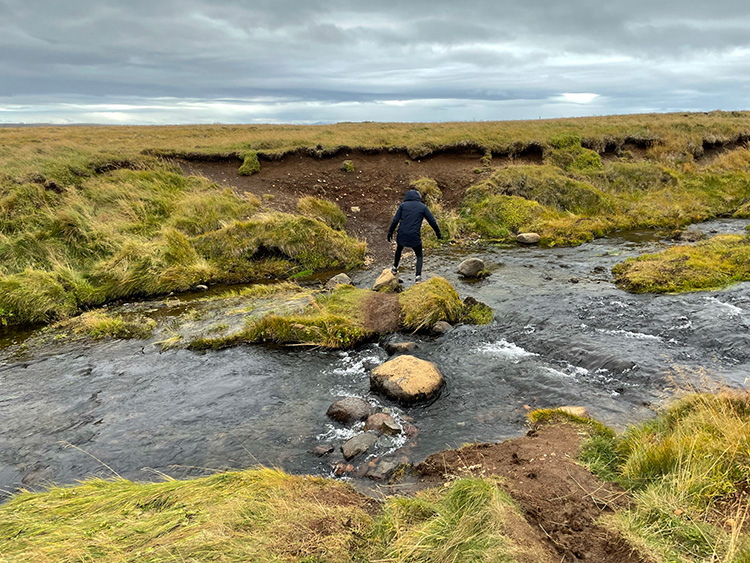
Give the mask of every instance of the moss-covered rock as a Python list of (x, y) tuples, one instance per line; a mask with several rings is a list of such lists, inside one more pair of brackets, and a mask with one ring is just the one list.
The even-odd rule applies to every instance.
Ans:
[(726, 235), (715, 237), (692, 246), (678, 246), (667, 249), (659, 253), (640, 256), (616, 265), (613, 269), (616, 285), (629, 291), (641, 293), (655, 293), (680, 292), (707, 289), (717, 289), (737, 282), (750, 280), (750, 237), (737, 235)]
[(404, 329), (415, 331), (423, 329), (428, 329), (438, 321), (446, 321), (452, 323), (458, 321), (463, 310), (463, 305), (456, 291), (447, 280), (441, 277), (434, 277), (425, 282), (413, 285), (398, 296), (402, 311), (402, 325)]

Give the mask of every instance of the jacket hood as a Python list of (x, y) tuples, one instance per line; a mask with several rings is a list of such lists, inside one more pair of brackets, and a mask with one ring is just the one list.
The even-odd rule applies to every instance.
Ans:
[(421, 201), (421, 197), (418, 191), (413, 189), (407, 191), (404, 197), (404, 201)]

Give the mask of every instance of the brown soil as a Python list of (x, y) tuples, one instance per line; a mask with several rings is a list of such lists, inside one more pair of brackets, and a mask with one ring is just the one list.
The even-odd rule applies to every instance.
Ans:
[(626, 506), (627, 500), (624, 492), (614, 484), (603, 482), (575, 461), (584, 433), (571, 425), (565, 423), (545, 426), (531, 431), (524, 437), (496, 444), (480, 444), (434, 454), (417, 467), (422, 486), (436, 486), (456, 477), (497, 475), (504, 478), (504, 486), (520, 507), (527, 521), (536, 532), (539, 539), (557, 554), (555, 561), (590, 561), (614, 563), (627, 562), (646, 562), (619, 533), (598, 523), (601, 517)]
[(366, 330), (379, 334), (386, 334), (397, 332), (400, 327), (400, 321), (401, 309), (397, 294), (372, 293), (368, 298), (364, 305), (363, 309), (364, 317), (363, 322)]
[[(435, 179), (442, 192), (442, 204), (454, 210), (460, 205), (468, 188), (491, 173), (492, 168), (482, 168), (479, 154), (441, 154), (414, 161), (403, 154), (378, 154), (350, 153), (327, 159), (319, 159), (301, 155), (287, 156), (277, 161), (261, 161), (261, 172), (248, 176), (239, 176), (238, 171), (241, 161), (208, 162), (202, 161), (184, 161), (180, 164), (186, 173), (204, 176), (221, 185), (229, 186), (240, 193), (251, 193), (260, 198), (268, 208), (289, 212), (295, 211), (300, 197), (313, 196), (329, 200), (338, 204), (347, 217), (346, 232), (351, 235), (367, 241), (370, 260), (379, 265), (388, 263), (392, 256), (392, 245), (386, 242), (387, 231), (393, 215), (412, 181), (425, 177)], [(339, 169), (346, 158), (353, 161), (356, 171), (347, 173)], [(509, 159), (496, 159), (492, 165), (507, 163)]]

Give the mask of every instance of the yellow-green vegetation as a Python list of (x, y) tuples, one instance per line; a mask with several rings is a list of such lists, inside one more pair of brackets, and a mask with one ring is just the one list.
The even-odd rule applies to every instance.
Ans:
[(256, 151), (248, 151), (244, 157), (243, 162), (238, 171), (238, 175), (248, 176), (260, 172), (261, 167), (259, 162), (258, 155)]
[(155, 321), (141, 315), (132, 315), (124, 316), (120, 314), (111, 314), (104, 311), (92, 311), (80, 315), (74, 318), (50, 327), (54, 331), (70, 331), (76, 335), (87, 336), (94, 339), (112, 338), (123, 339), (146, 339), (150, 337), (156, 325)]
[(354, 164), (352, 160), (344, 160), (340, 168), (343, 172), (351, 173), (355, 172), (355, 168)]
[(92, 480), (77, 486), (64, 488), (56, 487), (44, 493), (18, 495), (0, 507), (0, 558), (4, 561), (27, 561), (37, 563), (60, 563), (85, 561), (151, 563), (167, 561), (266, 562), (346, 562), (360, 560), (356, 555), (364, 549), (362, 537), (372, 529), (369, 501), (345, 484), (320, 478), (291, 476), (272, 469), (255, 469), (241, 472), (223, 473), (196, 480), (141, 484), (119, 479), (114, 481)]
[(589, 166), (567, 160), (560, 155), (589, 154), (579, 145), (549, 149), (545, 165), (519, 165), (498, 169), (487, 178), (469, 189), (460, 212), (462, 222), (460, 229), (463, 235), (473, 233), (491, 239), (509, 240), (520, 231), (538, 231), (545, 245), (577, 244), (616, 230), (642, 228), (674, 228), (724, 215), (744, 216), (750, 195), (750, 150), (746, 147), (736, 149), (704, 167), (685, 164), (677, 168), (672, 162), (616, 160)]
[(160, 483), (136, 483), (126, 480), (90, 480), (71, 487), (56, 487), (44, 493), (22, 493), (0, 507), (0, 553), (4, 561), (31, 561), (35, 563), (112, 562), (154, 563), (165, 561), (215, 561), (221, 563), (345, 563), (366, 562), (399, 563), (496, 563), (534, 560), (534, 545), (520, 545), (512, 533), (526, 524), (510, 497), (500, 489), (500, 483), (491, 479), (460, 479), (443, 488), (423, 491), (412, 498), (390, 498), (380, 504), (355, 492), (349, 485), (328, 479), (294, 476), (272, 469), (254, 469), (183, 481), (171, 480)]
[(639, 543), (659, 561), (729, 562), (738, 563), (750, 561), (750, 536), (747, 532), (750, 501), (748, 486), (750, 479), (750, 394), (744, 391), (729, 391), (716, 394), (696, 394), (685, 397), (666, 409), (655, 419), (633, 427), (617, 437), (599, 435), (582, 448), (582, 459), (604, 478), (616, 480), (632, 493), (632, 502), (629, 510), (616, 516), (613, 521), (630, 539)]
[(178, 169), (150, 157), (138, 156), (129, 161), (94, 153), (62, 149), (59, 155), (39, 155), (15, 161), (0, 174), (0, 312), (3, 324), (44, 322), (69, 317), (81, 310), (119, 298), (187, 290), (199, 283), (237, 282), (276, 277), (287, 277), (299, 271), (351, 267), (360, 263), (364, 255), (364, 245), (314, 219), (264, 212), (255, 197), (240, 197), (202, 178), (183, 176)]
[(402, 325), (404, 329), (415, 331), (432, 327), (437, 321), (457, 322), (464, 311), (464, 307), (456, 291), (446, 279), (436, 276), (423, 283), (416, 284), (400, 294), (398, 297), (402, 312)]
[(420, 194), (421, 198), (424, 203), (429, 206), (433, 206), (434, 204), (439, 203), (442, 196), (442, 193), (437, 183), (434, 179), (423, 177), (411, 182), (409, 188), (417, 190)]
[[(280, 286), (279, 293), (257, 293), (253, 288), (251, 297), (263, 298), (285, 292), (287, 301), (307, 297), (307, 305), (300, 311), (289, 313), (273, 312), (260, 316), (255, 315), (248, 318), (244, 329), (229, 335), (207, 335), (195, 339), (188, 345), (192, 349), (218, 349), (243, 343), (298, 344), (331, 348), (349, 348), (381, 335), (372, 323), (379, 320), (373, 318), (381, 302), (395, 297), (366, 289), (362, 289), (349, 285), (340, 285), (330, 293), (323, 292), (311, 293), (296, 285)], [(414, 331), (431, 328), (436, 321), (461, 322), (475, 324), (487, 324), (492, 321), (493, 311), (487, 305), (471, 300), (464, 304), (448, 281), (440, 277), (434, 277), (427, 281), (408, 288), (396, 297), (401, 309), (399, 318), (395, 318), (398, 313), (394, 311), (394, 324), (402, 329)], [(241, 292), (224, 295), (229, 298), (246, 296)]]
[(309, 196), (298, 199), (297, 209), (300, 214), (320, 220), (332, 228), (338, 230), (344, 230), (346, 223), (346, 216), (337, 204), (333, 202)]
[(498, 484), (488, 479), (462, 479), (454, 483), (446, 490), (426, 490), (412, 498), (394, 498), (387, 502), (382, 515), (375, 523), (373, 552), (383, 551), (376, 560), (393, 563), (420, 562), (466, 563), (471, 562), (514, 563), (519, 553), (532, 550), (532, 546), (519, 546), (508, 534), (507, 525), (508, 519), (519, 519), (516, 506), (510, 496), (499, 488)]
[(545, 161), (567, 171), (574, 170), (581, 171), (602, 169), (602, 164), (600, 156), (596, 151), (581, 147), (582, 138), (577, 133), (560, 135), (549, 140), (549, 146), (545, 149), (544, 156)]
[(650, 157), (672, 162), (690, 161), (704, 153), (704, 147), (746, 139), (750, 129), (750, 112), (717, 112), (706, 113), (643, 114), (564, 119), (494, 122), (404, 123), (345, 123), (315, 126), (289, 125), (212, 125), (145, 127), (130, 126), (112, 127), (66, 127), (4, 128), (0, 133), (0, 141), (7, 151), (23, 158), (28, 154), (59, 154), (62, 147), (112, 147), (118, 154), (129, 157), (145, 150), (152, 154), (179, 156), (190, 155), (234, 155), (241, 160), (250, 150), (271, 157), (305, 148), (320, 156), (333, 155), (342, 147), (391, 150), (403, 147), (418, 159), (440, 150), (475, 148), (479, 154), (516, 155), (530, 149), (539, 149), (550, 145), (550, 141), (564, 135), (579, 134), (584, 147), (597, 151), (606, 149), (624, 152), (643, 146)]
[(646, 292), (659, 293), (714, 289), (724, 287), (733, 283), (750, 280), (750, 236), (734, 235), (722, 235), (691, 245), (671, 247), (656, 254), (651, 254), (629, 259), (613, 267), (613, 273), (618, 286), (629, 291), (642, 293)]

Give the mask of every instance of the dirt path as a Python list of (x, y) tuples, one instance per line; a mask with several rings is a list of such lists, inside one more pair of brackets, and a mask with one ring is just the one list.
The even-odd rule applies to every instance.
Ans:
[[(330, 159), (319, 159), (299, 155), (289, 156), (277, 161), (261, 161), (261, 171), (251, 176), (240, 176), (237, 172), (241, 161), (207, 162), (181, 162), (183, 169), (187, 174), (202, 175), (219, 184), (228, 186), (240, 193), (251, 193), (262, 199), (268, 207), (282, 211), (295, 211), (299, 198), (310, 195), (336, 202), (347, 216), (347, 233), (355, 237), (367, 240), (370, 259), (378, 266), (389, 262), (392, 255), (391, 245), (386, 242), (386, 234), (393, 215), (411, 181), (426, 177), (436, 180), (443, 194), (442, 201), (448, 208), (455, 209), (459, 206), (468, 188), (491, 173), (491, 168), (482, 168), (479, 154), (442, 154), (419, 160), (412, 160), (404, 155), (385, 153), (372, 155), (353, 153)], [(345, 158), (353, 161), (356, 171), (348, 173), (340, 169)], [(478, 175), (475, 169), (483, 170)]]
[(528, 523), (537, 531), (538, 539), (548, 545), (562, 562), (589, 561), (616, 563), (644, 563), (648, 560), (639, 556), (620, 534), (601, 525), (598, 519), (626, 505), (625, 493), (616, 485), (604, 483), (575, 461), (583, 434), (572, 425), (559, 424), (542, 427), (524, 437), (495, 444), (481, 444), (434, 454), (417, 467), (422, 486), (438, 485), (456, 477), (498, 475), (504, 478), (506, 489), (519, 505)]

